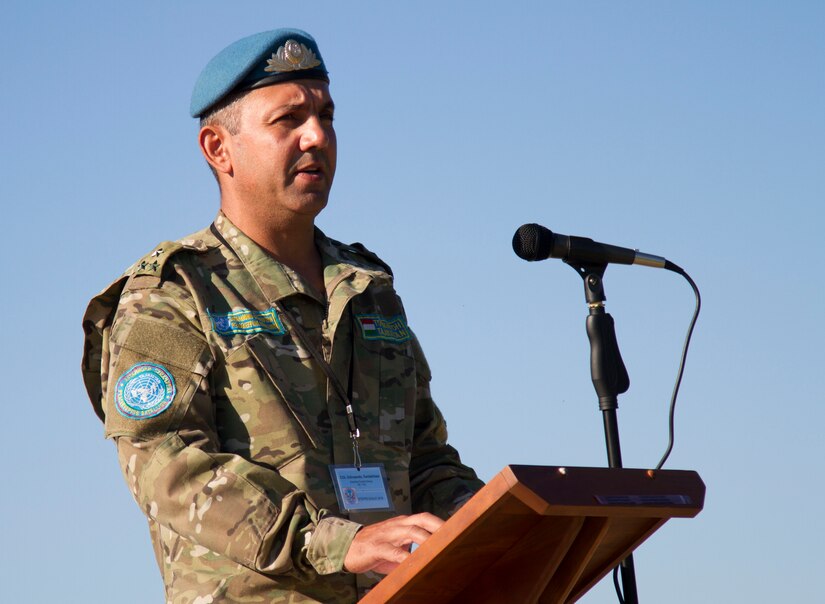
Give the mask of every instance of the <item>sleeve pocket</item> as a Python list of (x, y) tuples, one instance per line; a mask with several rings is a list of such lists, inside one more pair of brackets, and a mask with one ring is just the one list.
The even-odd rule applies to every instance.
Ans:
[(209, 349), (205, 341), (197, 335), (185, 332), (162, 321), (137, 316), (125, 323), (115, 336), (105, 403), (105, 437), (127, 436), (150, 438), (165, 433), (178, 425), (201, 381), (206, 377), (212, 361)]

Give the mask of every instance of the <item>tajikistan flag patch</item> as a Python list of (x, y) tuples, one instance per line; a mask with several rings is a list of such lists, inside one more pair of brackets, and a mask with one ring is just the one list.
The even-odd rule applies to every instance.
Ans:
[(407, 325), (403, 315), (399, 315), (391, 317), (386, 317), (378, 315), (357, 315), (356, 318), (360, 324), (363, 338), (366, 340), (381, 340), (399, 343), (408, 342), (411, 338), (411, 333)]

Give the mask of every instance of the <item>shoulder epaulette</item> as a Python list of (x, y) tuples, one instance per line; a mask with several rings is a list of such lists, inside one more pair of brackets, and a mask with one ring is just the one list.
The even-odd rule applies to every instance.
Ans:
[(198, 252), (204, 252), (210, 247), (200, 240), (185, 239), (183, 240), (162, 242), (149, 253), (138, 261), (126, 272), (131, 281), (139, 280), (142, 286), (156, 285), (161, 281), (164, 269), (172, 257), (182, 251), (190, 250)]
[(174, 254), (183, 249), (183, 245), (179, 242), (166, 241), (155, 247), (153, 251), (146, 255), (133, 265), (131, 272), (131, 277), (145, 276), (143, 275), (160, 277), (166, 263)]
[(362, 244), (358, 242), (356, 242), (346, 246), (356, 251), (361, 256), (374, 264), (379, 266), (392, 277), (393, 273), (391, 267), (373, 252), (369, 250)]

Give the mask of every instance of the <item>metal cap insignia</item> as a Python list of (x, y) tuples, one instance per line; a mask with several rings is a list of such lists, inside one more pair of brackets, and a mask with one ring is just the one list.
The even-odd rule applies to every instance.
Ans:
[(282, 72), (295, 71), (313, 68), (319, 66), (321, 62), (311, 49), (293, 39), (288, 39), (267, 61), (267, 66), (263, 71), (270, 72)]
[(329, 76), (320, 50), (311, 35), (299, 29), (281, 28), (245, 37), (229, 45), (211, 59), (199, 76), (193, 90), (189, 113), (194, 117), (202, 117), (209, 113), (231, 94), (297, 79), (314, 79), (329, 83)]

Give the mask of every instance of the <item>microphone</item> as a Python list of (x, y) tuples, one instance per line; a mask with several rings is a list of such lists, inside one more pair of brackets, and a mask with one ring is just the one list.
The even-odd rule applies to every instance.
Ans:
[(663, 268), (680, 272), (676, 265), (662, 257), (644, 253), (632, 249), (596, 242), (588, 238), (557, 234), (538, 224), (533, 223), (520, 226), (513, 236), (513, 250), (521, 258), (528, 261), (537, 261), (549, 258), (559, 258), (566, 262), (581, 262), (593, 264), (606, 264), (610, 263), (627, 264), (636, 264), (656, 268)]

